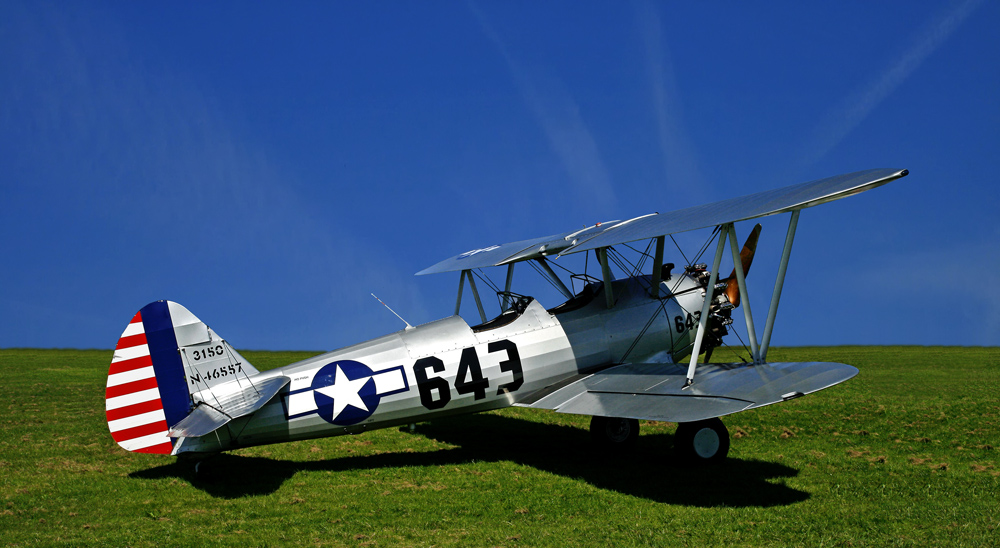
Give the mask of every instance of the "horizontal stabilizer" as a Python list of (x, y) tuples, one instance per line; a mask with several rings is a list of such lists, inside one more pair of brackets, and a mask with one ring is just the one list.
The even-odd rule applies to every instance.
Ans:
[(730, 414), (787, 400), (832, 386), (855, 376), (859, 370), (849, 365), (825, 362), (784, 362), (755, 365), (745, 364), (703, 364), (698, 366), (694, 384), (684, 390), (687, 368), (677, 364), (625, 364), (613, 367), (586, 377), (532, 402), (517, 405), (566, 413), (675, 422), (691, 422)]
[(266, 404), (291, 381), (288, 377), (280, 376), (260, 381), (235, 391), (215, 395), (212, 403), (200, 402), (195, 409), (182, 420), (170, 428), (169, 433), (170, 437), (197, 437), (206, 435), (225, 425), (232, 420), (255, 412)]
[(231, 421), (232, 418), (210, 406), (202, 402), (186, 417), (168, 430), (171, 437), (197, 437), (209, 434)]

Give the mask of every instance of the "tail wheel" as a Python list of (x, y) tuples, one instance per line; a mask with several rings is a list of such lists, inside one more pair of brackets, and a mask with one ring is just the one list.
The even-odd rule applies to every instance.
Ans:
[(637, 419), (593, 416), (590, 426), (591, 439), (598, 445), (607, 448), (626, 448), (633, 447), (637, 441), (639, 433), (639, 423)]
[(675, 435), (675, 449), (681, 457), (692, 462), (711, 463), (720, 462), (727, 457), (730, 446), (730, 437), (727, 429), (718, 417), (706, 420), (688, 423), (680, 423)]

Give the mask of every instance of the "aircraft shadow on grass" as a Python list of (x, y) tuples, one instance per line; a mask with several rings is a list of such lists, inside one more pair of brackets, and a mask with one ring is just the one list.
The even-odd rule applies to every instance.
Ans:
[(797, 476), (798, 470), (781, 464), (732, 458), (717, 466), (689, 466), (676, 459), (671, 448), (673, 436), (665, 434), (642, 435), (635, 450), (625, 454), (608, 455), (596, 451), (586, 431), (574, 427), (546, 424), (495, 415), (476, 415), (445, 419), (418, 425), (415, 433), (459, 447), (419, 453), (402, 452), (339, 457), (321, 461), (293, 461), (223, 454), (204, 462), (202, 474), (196, 475), (192, 464), (179, 462), (132, 473), (131, 477), (144, 479), (183, 478), (212, 496), (230, 499), (274, 493), (287, 480), (300, 471), (341, 471), (365, 469), (458, 465), (474, 462), (511, 461), (563, 476), (580, 479), (596, 487), (664, 503), (701, 507), (767, 507), (793, 504), (808, 499), (810, 494), (771, 480)]

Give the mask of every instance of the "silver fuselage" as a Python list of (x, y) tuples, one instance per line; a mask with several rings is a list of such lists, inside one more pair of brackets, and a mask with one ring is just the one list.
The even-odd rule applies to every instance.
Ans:
[(487, 329), (472, 327), (458, 315), (410, 328), (262, 373), (251, 379), (256, 382), (283, 375), (291, 380), (285, 390), (257, 412), (235, 420), (211, 434), (197, 438), (182, 438), (174, 453), (220, 451), (234, 448), (345, 434), (429, 420), (442, 416), (501, 408), (537, 398), (556, 384), (620, 363), (675, 362), (690, 353), (697, 316), (704, 299), (704, 291), (696, 281), (683, 273), (661, 283), (660, 300), (649, 295), (649, 278), (629, 278), (612, 283), (615, 305), (609, 309), (601, 287), (590, 301), (567, 310), (550, 312), (534, 300), (510, 323)]

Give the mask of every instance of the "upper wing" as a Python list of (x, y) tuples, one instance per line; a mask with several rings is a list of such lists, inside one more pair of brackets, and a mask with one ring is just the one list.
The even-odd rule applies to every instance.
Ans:
[(629, 221), (611, 221), (569, 232), (538, 238), (488, 246), (484, 248), (471, 250), (440, 262), (417, 273), (419, 275), (473, 269), (500, 265), (560, 253), (581, 239), (587, 239), (608, 229)]
[(473, 250), (445, 260), (417, 273), (419, 275), (496, 266), (518, 261), (554, 255), (562, 255), (606, 247), (637, 240), (656, 237), (746, 220), (811, 207), (846, 197), (880, 186), (907, 175), (907, 169), (874, 169), (851, 173), (679, 210), (664, 214), (652, 214), (628, 220), (603, 223), (581, 230)]
[(440, 262), (416, 274), (420, 275), (481, 268), (501, 264), (506, 258), (518, 254), (526, 249), (533, 249), (551, 241), (563, 241), (567, 234), (563, 234), (488, 246), (483, 248), (471, 250)]

